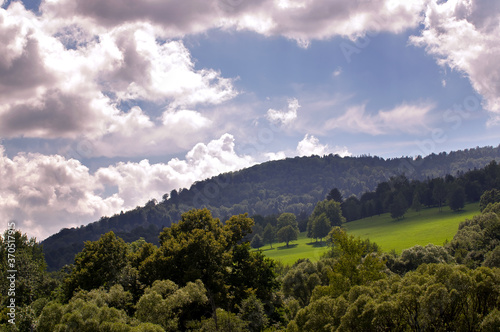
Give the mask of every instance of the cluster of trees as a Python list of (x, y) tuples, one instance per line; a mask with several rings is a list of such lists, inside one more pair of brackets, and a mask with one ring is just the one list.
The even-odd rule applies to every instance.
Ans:
[[(485, 205), (482, 214), (463, 222), (453, 240), (443, 246), (417, 246), (404, 250), (401, 254), (381, 252), (376, 244), (350, 235), (338, 226), (333, 226), (326, 237), (330, 249), (317, 263), (303, 258), (291, 266), (284, 266), (264, 257), (260, 251), (253, 251), (245, 240), (251, 231), (253, 220), (245, 215), (232, 216), (224, 225), (207, 210), (193, 210), (184, 214), (179, 222), (161, 231), (158, 247), (141, 239), (128, 244), (111, 232), (103, 235), (99, 240), (86, 242), (84, 248), (76, 257), (72, 266), (56, 273), (48, 273), (39, 243), (16, 231), (15, 236), (19, 259), (15, 325), (9, 323), (6, 308), (6, 242), (0, 238), (1, 304), (0, 327), (2, 331), (242, 331), (408, 331), (439, 330), (496, 331), (500, 323), (500, 201)], [(291, 215), (281, 215), (278, 219), (282, 229), (296, 227)], [(323, 219), (324, 212), (318, 211), (313, 220)], [(324, 208), (333, 202), (328, 200), (319, 205)], [(339, 203), (335, 201), (334, 208), (340, 209)]]
[(500, 288), (500, 251), (498, 246), (500, 239), (500, 203), (496, 203), (483, 213), (461, 224), (460, 230), (450, 243), (444, 246), (437, 246), (430, 244), (425, 247), (417, 246), (405, 250), (399, 255), (379, 252), (376, 245), (350, 236), (337, 227), (328, 234), (334, 249), (318, 262), (298, 261), (284, 277), (282, 287), (292, 317), (287, 326), (287, 331), (351, 331), (355, 330), (372, 331), (425, 331), (429, 330), (446, 331), (496, 331), (500, 325)]
[(495, 193), (500, 186), (500, 164), (492, 160), (487, 166), (480, 170), (475, 170), (464, 173), (459, 172), (456, 176), (448, 175), (436, 178), (423, 180), (410, 180), (403, 174), (391, 177), (386, 181), (380, 182), (374, 191), (368, 191), (362, 194), (359, 199), (355, 196), (351, 196), (344, 201), (339, 189), (335, 188), (330, 191), (327, 198), (341, 203), (342, 213), (348, 222), (362, 218), (388, 213), (395, 219), (403, 218), (409, 208), (419, 211), (424, 207), (437, 207), (441, 208), (447, 204), (454, 211), (462, 210), (466, 202), (478, 202), (483, 192), (490, 191), (489, 201), (495, 200)]
[[(147, 241), (158, 245), (158, 232), (178, 220), (183, 213), (195, 208), (209, 208), (213, 216), (226, 221), (230, 216), (248, 212), (251, 215), (279, 215), (286, 212), (296, 214), (300, 231), (305, 231), (308, 217), (317, 203), (325, 198), (331, 188), (338, 187), (345, 198), (354, 195), (361, 198), (361, 212), (357, 213), (358, 203), (348, 198), (343, 208), (343, 212), (348, 221), (378, 211), (389, 211), (383, 200), (382, 205), (364, 204), (369, 196), (363, 197), (363, 193), (375, 190), (379, 183), (403, 173), (410, 179), (424, 181), (428, 179), (484, 167), (492, 160), (500, 161), (500, 146), (470, 149), (448, 153), (432, 154), (424, 158), (420, 157), (416, 158), (406, 157), (390, 159), (368, 156), (342, 158), (337, 155), (302, 157), (264, 163), (241, 171), (225, 174), (195, 183), (188, 189), (178, 189), (164, 195), (162, 201), (151, 200), (144, 206), (109, 217), (104, 217), (94, 223), (74, 229), (65, 229), (44, 241), (44, 250), (49, 270), (56, 270), (67, 264), (71, 264), (75, 254), (83, 249), (83, 241), (96, 241), (102, 234), (112, 231), (129, 243), (143, 237)], [(465, 190), (475, 190), (478, 196), (487, 188), (482, 188), (482, 175), (478, 175), (479, 187), (475, 184)], [(422, 205), (435, 204), (427, 202), (425, 197), (421, 197)], [(409, 207), (413, 197), (405, 197)]]
[[(82, 251), (76, 255), (72, 266), (55, 274), (48, 274), (39, 243), (16, 232), (16, 243), (19, 254), (27, 250), (31, 255), (17, 268), (19, 272), (16, 293), (17, 314), (15, 325), (9, 324), (5, 309), (0, 314), (1, 330), (10, 331), (169, 331), (189, 330), (212, 331), (224, 329), (225, 324), (235, 325), (245, 329), (256, 324), (271, 324), (282, 321), (282, 304), (276, 293), (279, 289), (273, 261), (264, 257), (261, 252), (253, 252), (243, 238), (251, 232), (253, 220), (244, 215), (233, 216), (224, 224), (212, 216), (207, 209), (189, 211), (182, 215), (181, 220), (160, 232), (159, 247), (141, 240), (128, 244), (111, 232), (104, 234), (99, 240), (86, 242)], [(2, 287), (6, 287), (7, 256), (2, 254)], [(7, 291), (0, 294), (3, 308), (7, 308)], [(0, 242), (0, 252), (4, 254), (6, 249), (5, 242)], [(260, 323), (253, 317), (260, 314)], [(35, 267), (38, 275), (32, 274)], [(261, 329), (259, 325), (253, 330)]]
[[(291, 241), (297, 240), (300, 232), (307, 230), (307, 237), (322, 241), (334, 226), (340, 226), (346, 221), (342, 215), (341, 206), (338, 202), (331, 200), (324, 200), (317, 203), (312, 213), (308, 218), (302, 219), (300, 223), (297, 221), (297, 217), (292, 213), (284, 213), (276, 218), (269, 216), (265, 218), (261, 216), (253, 216), (260, 221), (255, 224), (252, 230), (252, 239), (250, 244), (254, 248), (260, 248), (268, 243), (272, 249), (272, 244), (276, 242), (281, 243), (285, 243), (288, 248)], [(300, 224), (302, 225), (304, 229), (301, 230)], [(264, 228), (262, 223), (266, 223)]]

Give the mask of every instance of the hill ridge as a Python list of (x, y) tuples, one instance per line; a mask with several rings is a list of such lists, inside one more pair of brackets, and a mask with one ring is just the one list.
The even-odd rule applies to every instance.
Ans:
[(215, 217), (225, 220), (232, 215), (244, 213), (266, 215), (291, 212), (306, 218), (312, 211), (316, 203), (325, 198), (326, 194), (334, 187), (338, 188), (344, 197), (355, 195), (374, 190), (377, 185), (393, 176), (404, 174), (411, 180), (422, 180), (429, 178), (441, 177), (483, 167), (493, 160), (500, 161), (500, 145), (431, 154), (425, 157), (406, 157), (385, 159), (377, 156), (341, 157), (337, 155), (332, 155), (288, 158), (283, 160), (265, 162), (239, 171), (224, 173), (205, 180), (193, 183), (189, 189), (173, 190), (164, 196), (163, 202), (152, 200), (143, 206), (109, 217), (102, 217), (100, 220), (78, 228), (64, 229), (42, 241), (48, 267), (53, 270), (73, 262), (74, 255), (82, 249), (85, 241), (95, 241), (104, 233), (112, 231), (129, 243), (143, 236), (148, 242), (156, 243), (159, 230), (179, 220), (181, 214), (193, 208), (209, 208)]

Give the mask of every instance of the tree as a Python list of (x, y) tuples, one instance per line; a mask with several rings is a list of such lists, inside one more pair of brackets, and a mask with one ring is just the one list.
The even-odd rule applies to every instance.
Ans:
[(328, 194), (326, 198), (328, 200), (333, 200), (340, 203), (343, 203), (343, 199), (342, 195), (339, 190), (338, 188), (333, 188)]
[(327, 236), (332, 227), (330, 222), (327, 217), (325, 213), (323, 213), (312, 221), (312, 237), (317, 239), (318, 237), (322, 242), (322, 238)]
[[(353, 221), (361, 218), (361, 203), (357, 197), (355, 196), (351, 196), (345, 200), (341, 205), (342, 209), (342, 214), (345, 218), (347, 222)], [(334, 226), (341, 226), (339, 225), (331, 225)]]
[(465, 197), (466, 197), (464, 188), (462, 186), (458, 185), (453, 185), (449, 193), (448, 202), (449, 207), (454, 211), (458, 211), (464, 208), (465, 204)]
[(493, 203), (500, 202), (500, 190), (494, 189), (490, 190), (488, 190), (483, 193), (480, 198), (480, 210), (482, 211), (489, 205), (487, 204)]
[(118, 274), (127, 263), (126, 257), (128, 248), (125, 242), (111, 231), (101, 236), (100, 240), (92, 242), (90, 241), (85, 242), (84, 248), (80, 253), (76, 255), (74, 267), (71, 273), (65, 280), (65, 295), (67, 299), (71, 298), (75, 290), (80, 289), (85, 290), (89, 290), (103, 286), (108, 288), (112, 286), (116, 281)]
[(263, 243), (266, 244), (270, 244), (270, 245), (272, 249), (272, 243), (275, 242), (276, 238), (276, 232), (275, 228), (270, 224), (272, 223), (268, 223), (265, 228), (263, 234)]
[(341, 204), (333, 200), (324, 200), (317, 203), (309, 219), (307, 229), (307, 236), (313, 238), (313, 222), (323, 214), (325, 215), (327, 219), (330, 224), (330, 228), (336, 226), (341, 226), (346, 220), (342, 214)]
[(422, 208), (421, 200), (420, 195), (418, 191), (415, 191), (415, 193), (413, 197), (412, 204), (412, 208), (415, 212), (419, 212)]
[(397, 194), (396, 194), (391, 205), (390, 204), (390, 209), (391, 217), (394, 219), (399, 219), (403, 218), (408, 208), (408, 207), (406, 199), (402, 193), (401, 192)]
[(198, 280), (194, 282), (188, 282), (187, 285), (181, 288), (173, 282), (169, 280), (156, 280), (153, 285), (145, 290), (144, 295), (137, 301), (135, 316), (140, 322), (147, 322), (160, 325), (167, 331), (177, 331), (185, 329), (184, 325), (187, 319), (192, 318), (190, 313), (195, 312), (197, 306), (201, 306), (208, 302), (205, 289), (202, 282)]
[(277, 234), (279, 243), (280, 242), (286, 242), (286, 246), (289, 247), (289, 242), (293, 241), (298, 239), (298, 230), (290, 225), (287, 225), (279, 230)]
[(227, 267), (231, 265), (231, 250), (246, 234), (251, 232), (252, 220), (245, 215), (234, 216), (223, 225), (219, 219), (214, 219), (208, 209), (191, 210), (183, 214), (180, 221), (165, 229), (161, 232), (159, 237), (161, 246), (157, 252), (141, 266), (141, 271), (149, 273), (154, 280), (169, 279), (180, 285), (200, 279), (206, 288), (214, 319), (216, 319), (215, 314), (218, 304), (227, 301), (227, 289), (225, 282), (228, 273)]
[(48, 296), (57, 285), (49, 276), (46, 270), (46, 265), (41, 245), (36, 240), (34, 237), (30, 238), (25, 234), (18, 230), (8, 228), (0, 238), (0, 304), (7, 306), (6, 302), (10, 286), (7, 270), (16, 270), (15, 277), (15, 303), (17, 307), (24, 305), (28, 305), (39, 298)]
[(296, 216), (292, 213), (284, 213), (280, 215), (277, 220), (277, 228), (280, 229), (284, 227), (289, 225), (293, 227), (298, 229), (298, 224), (296, 218)]
[(264, 299), (274, 291), (275, 283), (275, 278), (272, 261), (268, 260), (259, 252), (250, 252), (251, 248), (248, 242), (241, 241), (250, 232), (254, 221), (245, 214), (233, 216), (223, 225), (219, 219), (213, 218), (209, 210), (205, 209), (194, 209), (183, 214), (180, 221), (165, 229), (160, 234), (160, 247), (140, 265), (140, 273), (149, 276), (145, 283), (150, 285), (156, 280), (169, 279), (181, 286), (199, 279), (204, 285), (211, 309), (214, 322), (217, 326), (217, 308), (223, 307), (231, 311), (253, 291), (259, 299)]
[(238, 316), (244, 321), (248, 322), (247, 329), (253, 332), (258, 332), (263, 331), (268, 324), (269, 320), (265, 313), (264, 305), (255, 295), (251, 295), (251, 296), (243, 301), (240, 307), (239, 314)]
[(263, 246), (263, 242), (262, 238), (259, 234), (255, 234), (250, 244), (252, 248), (259, 248)]
[(442, 206), (446, 198), (446, 186), (443, 179), (439, 178), (438, 178), (433, 181), (434, 183), (433, 196), (434, 200), (438, 203), (440, 213), (442, 210)]
[(285, 296), (292, 297), (298, 301), (302, 307), (307, 305), (315, 287), (321, 284), (320, 272), (319, 272), (316, 264), (306, 259), (296, 262), (288, 271), (283, 278), (282, 290)]

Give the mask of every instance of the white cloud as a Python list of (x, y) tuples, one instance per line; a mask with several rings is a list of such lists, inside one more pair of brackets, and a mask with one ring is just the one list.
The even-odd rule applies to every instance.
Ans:
[(297, 111), (300, 106), (298, 100), (294, 98), (288, 101), (288, 111), (284, 111), (272, 109), (269, 109), (266, 116), (268, 120), (276, 124), (280, 124), (286, 126), (290, 124), (297, 119)]
[[(0, 9), (0, 50), (4, 55), (0, 61), (0, 95), (2, 102), (0, 109), (0, 131), (5, 138), (21, 137), (46, 138), (69, 138), (77, 141), (85, 138), (92, 141), (94, 155), (115, 156), (128, 156), (141, 151), (140, 143), (150, 147), (142, 150), (167, 153), (189, 148), (196, 138), (184, 139), (173, 139), (175, 134), (183, 131), (189, 135), (196, 130), (205, 129), (212, 123), (206, 116), (194, 111), (185, 111), (186, 107), (195, 107), (199, 105), (217, 105), (236, 96), (231, 79), (223, 78), (219, 72), (208, 68), (195, 69), (194, 62), (182, 41), (163, 41), (158, 38), (158, 29), (146, 22), (125, 23), (109, 29), (97, 29), (94, 25), (84, 26), (77, 20), (51, 22), (46, 15), (36, 16), (17, 2), (9, 6), (8, 10)], [(132, 105), (140, 101), (150, 101), (167, 110), (160, 119), (154, 119), (142, 109), (137, 107), (129, 109), (122, 107), (130, 101)]]
[[(7, 221), (16, 219), (19, 229), (41, 240), (64, 227), (71, 227), (97, 220), (103, 215), (110, 215), (142, 205), (152, 198), (161, 199), (163, 194), (177, 188), (188, 187), (195, 181), (204, 179), (225, 172), (237, 170), (254, 164), (253, 159), (248, 156), (240, 156), (235, 152), (234, 136), (225, 133), (219, 139), (213, 140), (207, 144), (198, 143), (187, 153), (184, 161), (176, 158), (166, 163), (151, 164), (147, 159), (136, 163), (132, 162), (120, 163), (98, 169), (93, 175), (88, 168), (75, 159), (67, 159), (59, 155), (25, 154), (21, 153), (11, 159), (6, 156), (4, 148), (0, 147), (0, 219)], [(109, 192), (109, 188), (117, 188), (116, 192)]]
[(398, 133), (422, 134), (428, 132), (430, 129), (429, 123), (433, 121), (429, 113), (435, 106), (431, 103), (411, 104), (403, 103), (388, 111), (381, 110), (373, 115), (366, 113), (366, 105), (360, 105), (349, 108), (342, 116), (328, 120), (325, 125), (325, 130), (339, 129), (345, 131), (359, 133), (366, 133), (372, 135), (378, 135)]
[(317, 138), (311, 135), (306, 134), (303, 140), (298, 143), (296, 151), (297, 155), (301, 156), (305, 156), (316, 155), (321, 156), (331, 154), (337, 154), (342, 157), (350, 156), (351, 154), (346, 147), (340, 147), (336, 146), (334, 147), (330, 147), (326, 145), (321, 144)]
[(495, 0), (454, 0), (444, 1), (431, 0), (427, 7), (425, 22), (425, 27), (420, 36), (414, 36), (410, 39), (413, 44), (425, 47), (427, 52), (436, 57), (438, 64), (449, 67), (463, 73), (468, 77), (474, 89), (486, 99), (485, 108), (492, 112), (492, 122), (500, 121), (500, 68), (497, 63), (500, 56), (500, 9), (500, 3)]
[(17, 223), (17, 227), (28, 233), (41, 239), (57, 231), (63, 227), (77, 226), (87, 218), (96, 219), (102, 215), (118, 210), (124, 202), (115, 195), (103, 198), (95, 193), (103, 189), (102, 185), (96, 182), (94, 177), (90, 175), (87, 167), (73, 159), (69, 160), (57, 155), (49, 156), (37, 154), (19, 154), (12, 159), (5, 156), (3, 147), (0, 146), (0, 171), (2, 180), (0, 184), (0, 218), (6, 221), (14, 219)]
[(105, 2), (94, 0), (50, 0), (43, 3), (41, 7), (43, 14), (56, 20), (61, 18), (82, 20), (89, 24), (97, 25), (108, 28), (121, 25), (126, 22), (149, 22), (160, 27), (165, 38), (181, 37), (187, 34), (199, 33), (214, 28), (232, 28), (249, 30), (266, 35), (281, 35), (298, 41), (300, 45), (305, 46), (313, 39), (326, 39), (340, 35), (354, 38), (363, 35), (367, 31), (384, 31), (396, 33), (418, 26), (427, 0), (416, 0), (398, 1), (388, 0), (354, 1), (334, 0), (330, 1), (314, 0), (291, 1), (259, 0), (253, 1), (231, 0), (207, 0), (175, 1), (167, 2), (156, 0), (138, 3), (133, 0), (109, 0)]
[(280, 151), (275, 153), (273, 152), (269, 152), (264, 154), (264, 155), (268, 162), (269, 161), (281, 160), (286, 158), (286, 153), (282, 151)]
[(334, 71), (333, 71), (332, 75), (333, 77), (337, 77), (341, 75), (342, 73), (342, 69), (343, 68), (339, 67)]

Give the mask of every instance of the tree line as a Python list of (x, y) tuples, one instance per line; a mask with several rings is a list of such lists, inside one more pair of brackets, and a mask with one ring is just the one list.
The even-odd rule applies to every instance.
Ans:
[[(410, 180), (403, 174), (391, 177), (386, 181), (379, 183), (374, 191), (368, 191), (362, 194), (359, 199), (353, 195), (344, 200), (338, 188), (334, 188), (327, 194), (327, 199), (341, 202), (342, 213), (347, 222), (389, 212), (394, 219), (403, 218), (407, 210), (411, 208), (418, 212), (424, 207), (437, 207), (441, 208), (446, 205), (454, 211), (462, 210), (467, 202), (479, 202), (482, 192), (495, 190), (500, 187), (500, 165), (495, 161), (491, 161), (484, 169), (459, 172), (455, 177), (449, 174), (443, 177), (423, 180)], [(488, 203), (480, 202), (482, 206)]]

